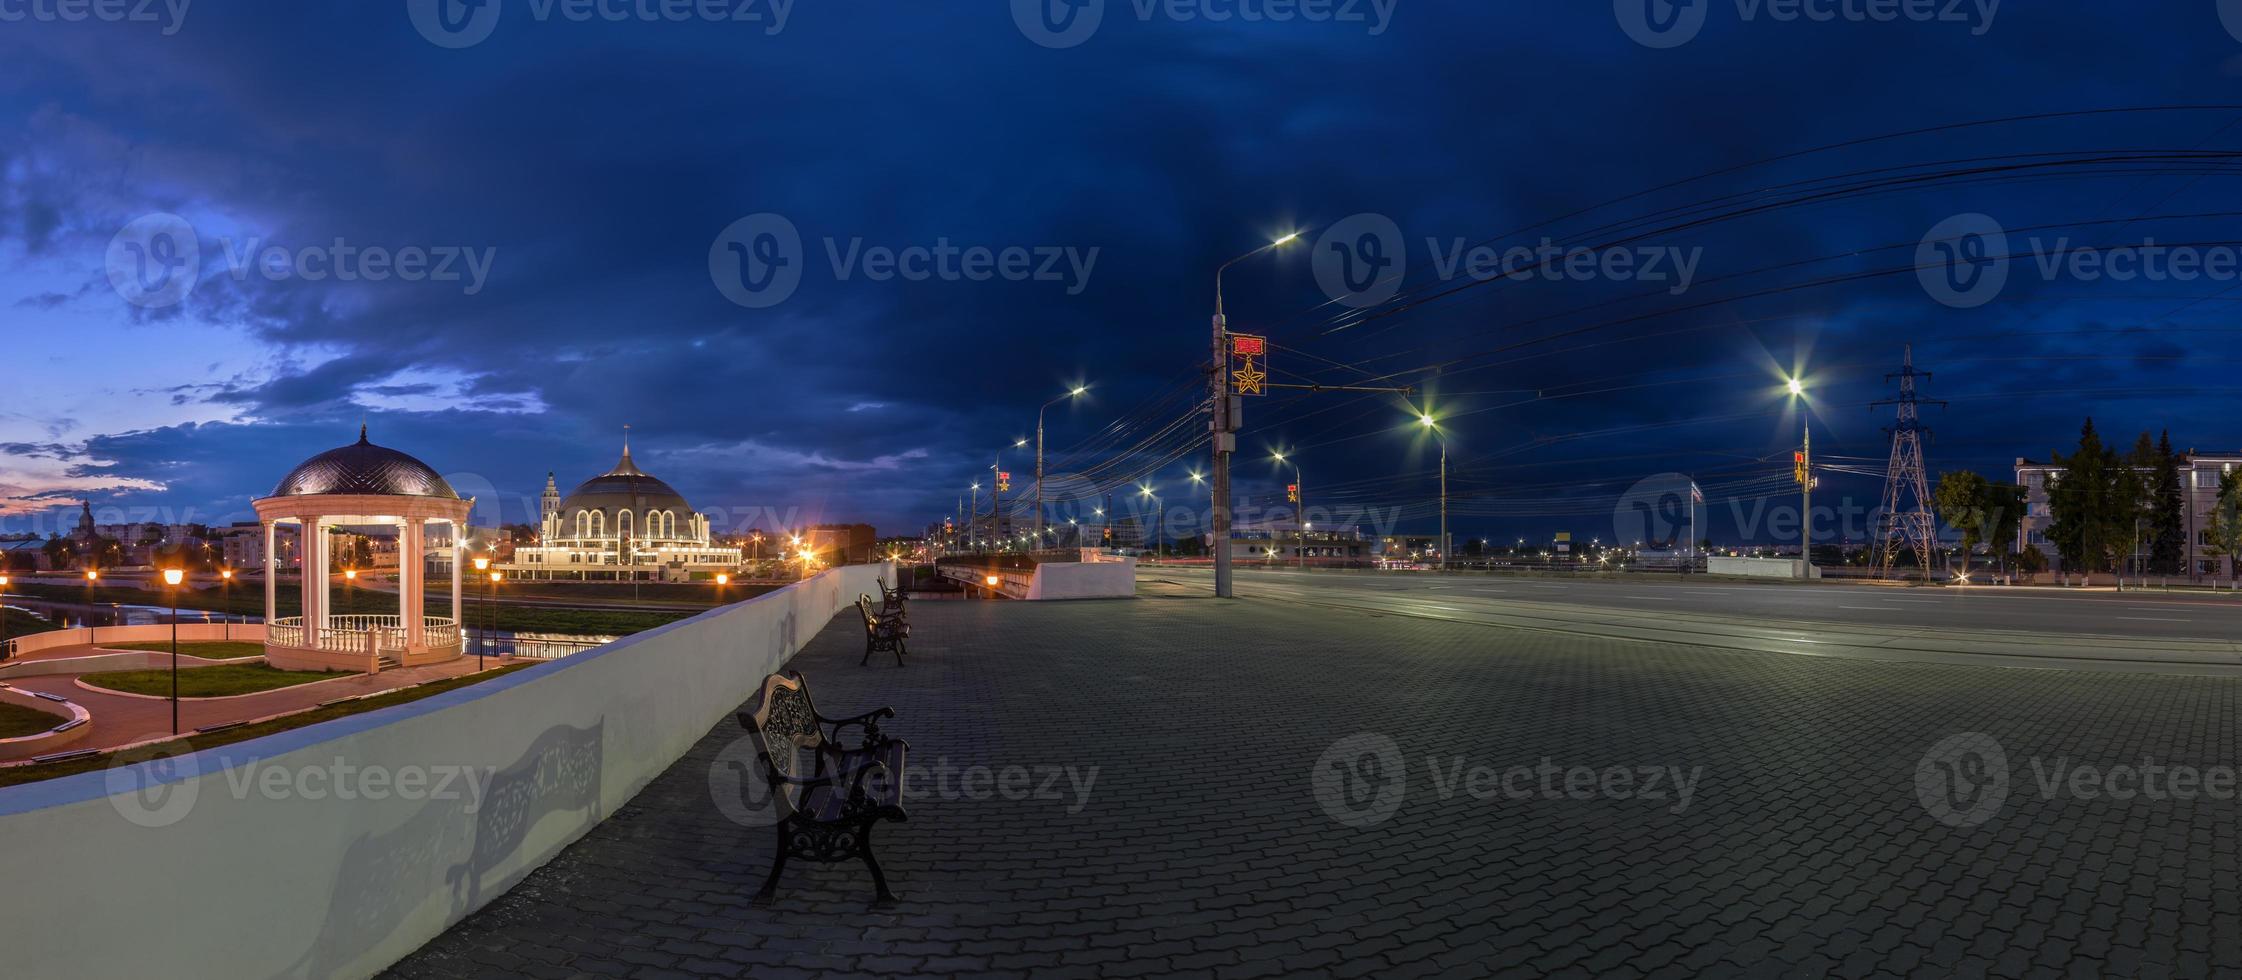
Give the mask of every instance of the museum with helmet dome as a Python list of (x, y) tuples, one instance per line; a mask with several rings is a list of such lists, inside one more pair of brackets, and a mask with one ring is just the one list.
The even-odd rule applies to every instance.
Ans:
[(676, 489), (640, 468), (632, 458), (627, 438), (619, 461), (607, 471), (582, 482), (564, 497), (551, 473), (541, 499), (540, 541), (535, 547), (517, 547), (511, 571), (537, 579), (558, 577), (622, 579), (649, 577), (683, 580), (697, 570), (711, 573), (736, 567), (742, 558), (740, 548), (713, 545), (708, 517), (694, 510)]

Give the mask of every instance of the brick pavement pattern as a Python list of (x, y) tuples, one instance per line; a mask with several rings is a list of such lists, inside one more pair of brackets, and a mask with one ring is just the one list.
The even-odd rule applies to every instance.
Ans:
[[(2236, 802), (2044, 797), (2033, 764), (2229, 766), (2237, 762), (2242, 685), (2233, 680), (1868, 662), (1610, 641), (1252, 601), (1146, 598), (1132, 603), (915, 603), (910, 666), (859, 667), (862, 634), (842, 615), (794, 660), (829, 715), (894, 705), (917, 772), (908, 824), (882, 824), (876, 848), (903, 904), (891, 913), (869, 913), (870, 884), (860, 865), (790, 865), (774, 908), (748, 905), (768, 867), (771, 831), (729, 821), (712, 800), (710, 764), (742, 734), (728, 720), (622, 810), (516, 888), (393, 968), (394, 977), (1029, 975), (1999, 976), (2202, 976), (2242, 974)], [(1449, 771), (1459, 756), (1470, 766), (1703, 767), (1692, 799), (1585, 798), (1476, 799)], [(1949, 827), (1926, 811), (1915, 782), (1928, 749), (1964, 731), (1997, 738), (2012, 770), (2005, 806), (1976, 826)], [(1098, 767), (1085, 803), (963, 782), (934, 789), (940, 766)], [(1361, 732), (1390, 736), (1408, 766), (1398, 786), (1354, 753), (1324, 758), (1335, 741)], [(1375, 823), (1379, 787), (1402, 794), (1389, 819)]]

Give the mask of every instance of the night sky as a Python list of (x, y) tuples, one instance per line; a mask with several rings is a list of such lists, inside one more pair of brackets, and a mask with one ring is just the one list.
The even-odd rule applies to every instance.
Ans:
[[(1215, 267), (1289, 230), (1301, 243), (1233, 266), (1226, 281), (1231, 329), (1271, 337), (1274, 381), (1415, 386), (1414, 396), (1285, 392), (1249, 401), (1237, 470), (1249, 505), (1282, 495), (1271, 449), (1294, 450), (1316, 505), (1369, 508), (1429, 534), (1438, 448), (1413, 422), (1420, 406), (1443, 419), (1460, 536), (1608, 535), (1628, 488), (1661, 472), (1695, 476), (1725, 540), (1778, 538), (1750, 514), (1783, 503), (1799, 420), (1781, 390), (1787, 373), (1807, 375), (1816, 449), (1833, 464), (1816, 503), (1874, 505), (1891, 413), (1871, 411), (1908, 342), (1932, 380), (1930, 467), (2009, 476), (2013, 459), (2070, 447), (2087, 415), (2115, 442), (2167, 427), (2179, 448), (2242, 449), (2234, 420), (2242, 90), (2242, 4), (1932, 4), (1929, 23), (1899, 18), (1783, 18), (1767, 0), (1309, 3), (898, 3), (607, 3), (615, 21), (566, 2), (219, 2), (144, 8), (151, 20), (61, 22), (7, 0), (0, 21), (0, 299), (9, 385), (0, 406), (0, 506), (9, 532), (50, 532), (86, 498), (108, 519), (235, 521), (297, 461), (357, 436), (417, 454), (484, 502), (477, 522), (529, 520), (549, 469), (565, 489), (611, 465), (628, 424), (636, 458), (732, 531), (838, 519), (909, 533), (949, 513), (996, 455), (1024, 475), (1038, 407), (1085, 382), (1090, 396), (1049, 409), (1051, 484), (1094, 499), (1147, 482), (1184, 507), (1207, 461), (1189, 387), (1207, 354)], [(1457, 243), (1536, 246), (1543, 240), (1663, 256), (1664, 281), (1611, 272), (1477, 282), (1451, 259)], [(2158, 249), (2085, 273), (2054, 252), (2150, 243), (2197, 252), (2187, 277)], [(1969, 282), (2009, 253), (1997, 290), (1942, 295), (1938, 283)], [(888, 276), (880, 252), (915, 246), (928, 258)]]

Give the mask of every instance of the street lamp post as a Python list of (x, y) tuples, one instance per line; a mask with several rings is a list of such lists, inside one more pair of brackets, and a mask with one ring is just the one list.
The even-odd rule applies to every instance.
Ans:
[(355, 616), (355, 582), (357, 575), (357, 569), (351, 568), (345, 570), (344, 575), (346, 579), (346, 616)]
[(1280, 464), (1290, 464), (1294, 470), (1293, 495), (1297, 529), (1297, 545), (1298, 569), (1302, 571), (1306, 570), (1305, 555), (1307, 543), (1306, 535), (1308, 528), (1306, 517), (1304, 479), (1297, 461), (1288, 460), (1284, 453), (1273, 453), (1273, 458)]
[(1155, 507), (1156, 515), (1155, 554), (1155, 562), (1164, 557), (1164, 507), (1160, 498), (1148, 485), (1140, 487), (1140, 495), (1150, 499)]
[(6, 634), (6, 617), (5, 590), (9, 583), (9, 577), (0, 573), (0, 662), (5, 662), (8, 658), (9, 649)]
[(1241, 420), (1235, 417), (1230, 406), (1226, 317), (1223, 304), (1222, 275), (1230, 266), (1294, 242), (1300, 237), (1295, 231), (1222, 264), (1215, 273), (1215, 311), (1212, 323), (1212, 351), (1210, 379), (1212, 421), (1213, 491), (1212, 536), (1218, 545), (1215, 550), (1215, 591), (1218, 598), (1233, 598), (1232, 565), (1229, 544), (1231, 524), (1231, 486), (1229, 466)]
[(221, 570), (220, 574), (224, 611), (222, 620), (223, 640), (230, 642), (230, 629), (232, 614), (230, 606), (230, 586), (234, 576), (233, 570), (229, 568)]
[[(1802, 379), (1792, 378), (1787, 381), (1787, 389), (1791, 397), (1802, 401), (1801, 414), (1802, 438), (1798, 477), (1801, 487), (1802, 501), (1801, 524), (1801, 560), (1810, 568), (1812, 564), (1811, 535), (1813, 516), (1811, 498), (1814, 480), (1811, 471), (1811, 449), (1810, 416), (1803, 402), (1805, 391)], [(1927, 568), (1923, 571), (1927, 580), (1931, 574)]]
[(84, 576), (86, 584), (86, 625), (88, 632), (87, 641), (89, 645), (94, 644), (96, 635), (93, 616), (94, 602), (94, 586), (98, 580), (99, 574), (97, 569), (88, 569)]
[(1440, 569), (1444, 572), (1449, 570), (1448, 505), (1448, 449), (1444, 438), (1437, 427), (1437, 419), (1428, 413), (1419, 415), (1419, 423), (1434, 434), (1440, 445), (1440, 470), (1439, 527)]
[(1082, 396), (1087, 391), (1087, 386), (1077, 385), (1066, 394), (1045, 403), (1039, 408), (1036, 432), (1036, 486), (1035, 501), (1036, 513), (1035, 520), (1037, 549), (1042, 549), (1044, 519), (1043, 496), (1045, 430), (1045, 413), (1051, 405)]
[(170, 593), (171, 603), (171, 620), (170, 659), (172, 726), (174, 736), (179, 735), (178, 650), (178, 589), (184, 578), (183, 569), (173, 568), (162, 571), (162, 577)]
[[(487, 632), (495, 632), (495, 591), (504, 579), (501, 571), (494, 570), (488, 573), (491, 601), (486, 602), (487, 616)], [(495, 645), (495, 637), (492, 644)]]

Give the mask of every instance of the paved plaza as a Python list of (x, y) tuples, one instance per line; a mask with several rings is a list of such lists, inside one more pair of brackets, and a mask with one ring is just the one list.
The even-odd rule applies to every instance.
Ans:
[(794, 659), (827, 715), (893, 705), (914, 766), (909, 823), (881, 825), (877, 846), (902, 907), (875, 914), (861, 866), (792, 864), (772, 909), (748, 905), (768, 867), (771, 830), (712, 791), (741, 734), (728, 720), (624, 808), (523, 883), (392, 969), (390, 976), (1222, 975), (1817, 976), (2205, 976), (2242, 971), (2242, 906), (2233, 786), (2215, 800), (2216, 774), (2242, 761), (2242, 680), (1879, 661), (1723, 650), (1320, 608), (1277, 600), (1150, 597), (1112, 603), (915, 603), (911, 665), (860, 667), (861, 633), (844, 613)]

